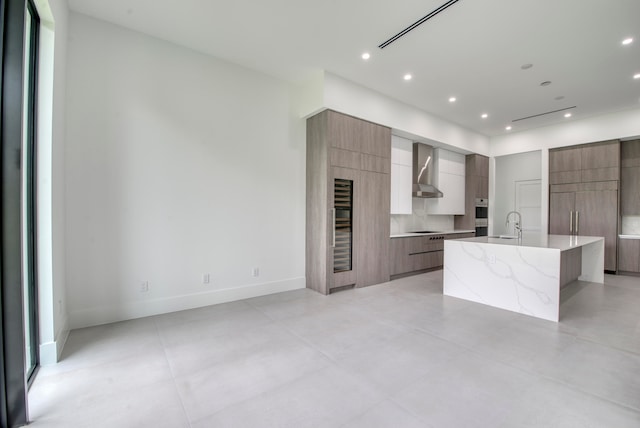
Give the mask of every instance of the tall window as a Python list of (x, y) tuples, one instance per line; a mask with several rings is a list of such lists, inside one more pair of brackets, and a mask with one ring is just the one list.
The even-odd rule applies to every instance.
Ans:
[(25, 19), (25, 26), (23, 103), (22, 162), (22, 255), (25, 338), (25, 359), (26, 377), (28, 382), (32, 382), (38, 363), (37, 285), (36, 236), (36, 151), (37, 135), (36, 131), (37, 95), (37, 79), (39, 20), (36, 10), (31, 0), (26, 4)]
[[(27, 9), (27, 0), (0, 0), (0, 50), (2, 63), (0, 67), (0, 166), (1, 183), (0, 200), (0, 309), (0, 426), (13, 428), (27, 424), (27, 380), (38, 363), (32, 352), (37, 344), (35, 315), (35, 263), (34, 252), (35, 237), (33, 208), (34, 186), (33, 174), (35, 141), (35, 76), (38, 21), (33, 4)], [(28, 307), (29, 329), (25, 330), (25, 307)], [(25, 164), (33, 161), (29, 167), (31, 176), (27, 179)], [(31, 280), (23, 281), (26, 270), (30, 272)], [(25, 292), (28, 288), (30, 292), (25, 306)], [(31, 221), (26, 213), (32, 209)], [(24, 200), (27, 193), (32, 202)], [(30, 150), (29, 156), (24, 154), (24, 150)], [(27, 347), (32, 356), (26, 356)], [(29, 252), (29, 261), (24, 259)], [(25, 367), (28, 361), (30, 368)]]

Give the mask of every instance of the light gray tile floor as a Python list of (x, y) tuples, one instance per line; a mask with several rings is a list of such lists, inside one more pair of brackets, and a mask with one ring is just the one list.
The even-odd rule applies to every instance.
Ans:
[(182, 312), (72, 331), (59, 364), (42, 368), (29, 394), (30, 414), (34, 427), (470, 427), (640, 427), (640, 278), (606, 275), (606, 285), (576, 282), (564, 290), (560, 324), (443, 296), (441, 270), (371, 287), (324, 296), (308, 290), (300, 290)]

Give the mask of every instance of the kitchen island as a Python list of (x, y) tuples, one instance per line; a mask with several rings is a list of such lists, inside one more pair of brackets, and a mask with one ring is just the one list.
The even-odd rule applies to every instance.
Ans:
[(560, 289), (577, 279), (591, 282), (604, 283), (604, 237), (534, 234), (525, 233), (522, 238), (478, 237), (444, 241), (444, 270), (443, 291), (445, 295), (456, 297), (552, 321), (559, 322), (560, 296)]

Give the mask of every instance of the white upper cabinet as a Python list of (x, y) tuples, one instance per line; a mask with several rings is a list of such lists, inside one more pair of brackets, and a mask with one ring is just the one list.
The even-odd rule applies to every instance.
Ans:
[(439, 148), (435, 150), (435, 159), (436, 159), (433, 178), (434, 184), (443, 194), (442, 198), (427, 199), (426, 204), (428, 214), (452, 215), (465, 215), (465, 155)]
[(392, 135), (391, 164), (391, 191), (390, 214), (412, 214), (412, 167), (413, 145), (412, 141), (407, 139)]

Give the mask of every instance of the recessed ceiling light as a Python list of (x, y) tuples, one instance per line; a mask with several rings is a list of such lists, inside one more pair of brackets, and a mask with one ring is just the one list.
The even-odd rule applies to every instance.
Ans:
[(367, 52), (366, 52), (362, 54), (361, 57), (363, 60), (367, 60), (370, 59), (370, 54)]
[(456, 97), (450, 97), (449, 100), (450, 103), (452, 103), (456, 101)]
[(640, 73), (638, 73), (634, 75), (633, 78), (636, 79), (640, 79)]
[(489, 116), (488, 115), (487, 113), (483, 113), (481, 116), (481, 118), (485, 119)]
[(624, 45), (628, 45), (632, 43), (633, 42), (633, 38), (627, 38), (622, 41), (623, 46)]
[(566, 118), (570, 118), (572, 115), (571, 113), (567, 113), (563, 116)]
[(513, 128), (510, 126), (506, 126), (505, 130), (506, 129), (508, 131), (509, 131)]
[(412, 79), (412, 75), (410, 74), (405, 74), (404, 76), (404, 80), (408, 81)]
[(522, 70), (526, 70), (532, 68), (533, 66), (533, 64), (529, 63), (525, 64), (524, 63), (521, 67)]

